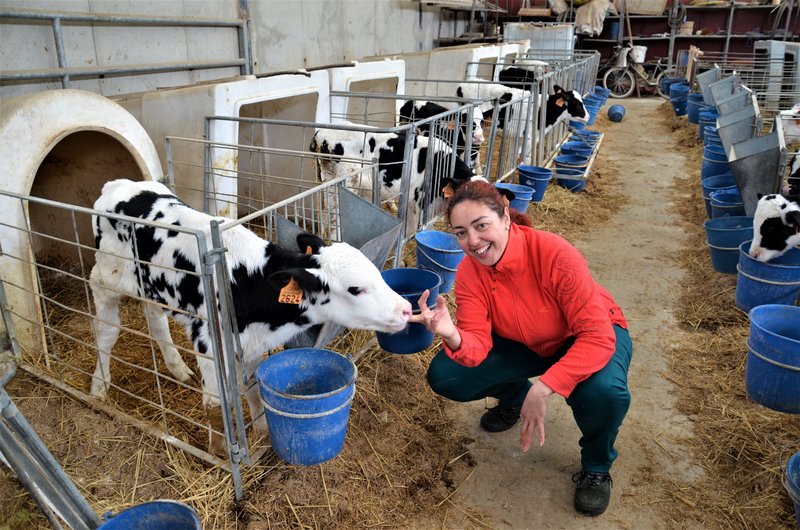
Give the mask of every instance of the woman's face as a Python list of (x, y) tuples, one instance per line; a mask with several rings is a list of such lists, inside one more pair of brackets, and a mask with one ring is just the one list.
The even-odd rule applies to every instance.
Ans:
[(507, 207), (502, 217), (483, 203), (466, 200), (453, 207), (450, 213), (450, 222), (452, 230), (465, 254), (471, 256), (482, 264), (488, 266), (496, 264), (502, 256), (508, 243), (510, 220)]

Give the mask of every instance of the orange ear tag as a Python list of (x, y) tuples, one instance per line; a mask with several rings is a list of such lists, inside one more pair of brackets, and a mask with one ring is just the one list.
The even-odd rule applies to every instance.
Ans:
[(312, 247), (308, 246), (307, 247), (305, 253), (307, 255), (312, 255), (313, 253)]
[(453, 196), (454, 192), (454, 191), (450, 183), (449, 183), (443, 188), (442, 192), (445, 199), (449, 199)]
[(563, 107), (565, 103), (563, 99), (564, 98), (560, 98), (555, 102), (558, 107)]
[(302, 299), (302, 291), (294, 278), (291, 279), (280, 291), (278, 299), (279, 303), (299, 305)]

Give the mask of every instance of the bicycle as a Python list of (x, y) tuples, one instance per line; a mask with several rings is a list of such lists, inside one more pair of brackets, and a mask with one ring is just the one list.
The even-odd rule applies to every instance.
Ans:
[(628, 60), (628, 56), (633, 48), (629, 44), (625, 47), (617, 47), (616, 56), (611, 58), (616, 61), (616, 66), (609, 68), (604, 74), (602, 80), (603, 86), (610, 91), (610, 96), (614, 98), (626, 98), (632, 94), (638, 83), (643, 83), (646, 88), (654, 88), (661, 98), (669, 99), (669, 94), (664, 90), (664, 86), (661, 82), (665, 76), (674, 76), (676, 69), (667, 67), (666, 58), (659, 58), (655, 61), (651, 61), (643, 63), (633, 63)]

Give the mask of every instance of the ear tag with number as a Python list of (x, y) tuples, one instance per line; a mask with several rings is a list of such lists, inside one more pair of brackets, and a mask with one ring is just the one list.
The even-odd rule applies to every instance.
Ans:
[(287, 285), (285, 285), (280, 291), (278, 301), (281, 303), (299, 305), (302, 300), (303, 293), (293, 276)]

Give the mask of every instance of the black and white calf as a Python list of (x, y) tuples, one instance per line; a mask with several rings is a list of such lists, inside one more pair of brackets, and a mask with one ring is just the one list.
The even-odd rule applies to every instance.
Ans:
[(791, 248), (800, 247), (800, 204), (781, 195), (775, 194), (770, 195), (760, 196), (753, 219), (753, 237), (749, 252), (750, 256), (760, 261), (766, 262), (787, 253)]
[[(222, 231), (231, 291), (246, 375), (250, 379), (265, 352), (283, 344), (294, 336), (316, 324), (330, 322), (356, 329), (396, 332), (404, 328), (411, 314), (411, 305), (389, 288), (372, 262), (358, 250), (345, 243), (336, 243), (326, 246), (320, 238), (309, 234), (298, 235), (298, 244), (306, 253), (280, 248), (239, 225)], [(177, 380), (186, 382), (193, 374), (172, 343), (167, 321), (167, 313), (182, 324), (195, 349), (203, 393), (203, 401), (212, 430), (209, 446), (210, 453), (221, 455), (225, 452), (224, 439), (213, 431), (222, 432), (221, 408), (208, 326), (208, 298), (200, 278), (203, 265), (194, 236), (180, 231), (140, 224), (98, 215), (92, 219), (97, 250), (96, 261), (91, 273), (91, 288), (96, 310), (94, 326), (99, 356), (91, 385), (91, 394), (104, 399), (111, 383), (109, 357), (120, 331), (119, 305), (123, 297), (130, 296), (142, 299), (149, 327), (162, 352), (167, 367)], [(107, 182), (93, 207), (97, 210), (172, 226), (203, 230), (209, 243), (211, 220), (228, 221), (192, 209), (173, 195), (167, 187), (155, 182), (136, 182), (122, 179)], [(246, 394), (256, 427), (265, 430), (266, 426), (256, 384)], [(289, 284), (295, 296), (279, 300), (281, 290)]]
[[(502, 105), (524, 96), (528, 96), (530, 92), (520, 89), (506, 86), (499, 83), (492, 83), (487, 80), (477, 79), (481, 82), (473, 83), (466, 82), (457, 84), (455, 96), (471, 100), (483, 100), (479, 107), (484, 119), (487, 120), (492, 118), (495, 101), (498, 101)], [(505, 114), (505, 108), (501, 108), (499, 113), (498, 122), (498, 128), (502, 129), (506, 121)]]
[[(470, 167), (476, 166), (481, 144), (485, 141), (483, 130), (483, 114), (479, 108), (475, 107), (471, 116), (464, 115), (460, 117), (461, 124), (456, 138), (457, 152), (458, 156), (464, 159), (464, 153), (467, 143), (467, 136), (471, 137), (471, 151), (468, 158)], [(420, 100), (408, 100), (401, 107), (399, 111), (399, 123), (417, 122), (448, 112), (448, 108), (435, 102)], [(434, 135), (446, 141), (455, 127), (454, 119), (447, 122), (448, 131), (440, 131)], [(422, 123), (416, 130), (426, 136), (430, 135), (430, 123)]]
[[(381, 189), (380, 193), (381, 201), (393, 201), (401, 193), (406, 137), (406, 133), (379, 133), (330, 129), (320, 129), (315, 132), (309, 147), (310, 151), (323, 154), (363, 159), (377, 159)], [(423, 206), (423, 200), (426, 195), (432, 200), (443, 195), (447, 187), (454, 189), (473, 178), (473, 173), (465, 162), (453, 154), (452, 149), (440, 139), (414, 135), (410, 174), (407, 218), (413, 221), (407, 224), (408, 230), (414, 231)], [(326, 181), (348, 174), (354, 175), (347, 182), (348, 187), (355, 190), (372, 192), (371, 174), (360, 170), (360, 164), (330, 159), (319, 161), (320, 179)], [(428, 166), (429, 149), (431, 152), (432, 168)], [(453, 174), (450, 178), (451, 167)]]
[(783, 190), (783, 195), (787, 196), (795, 200), (800, 199), (800, 157), (796, 153), (790, 162), (790, 173), (787, 179), (787, 183)]

